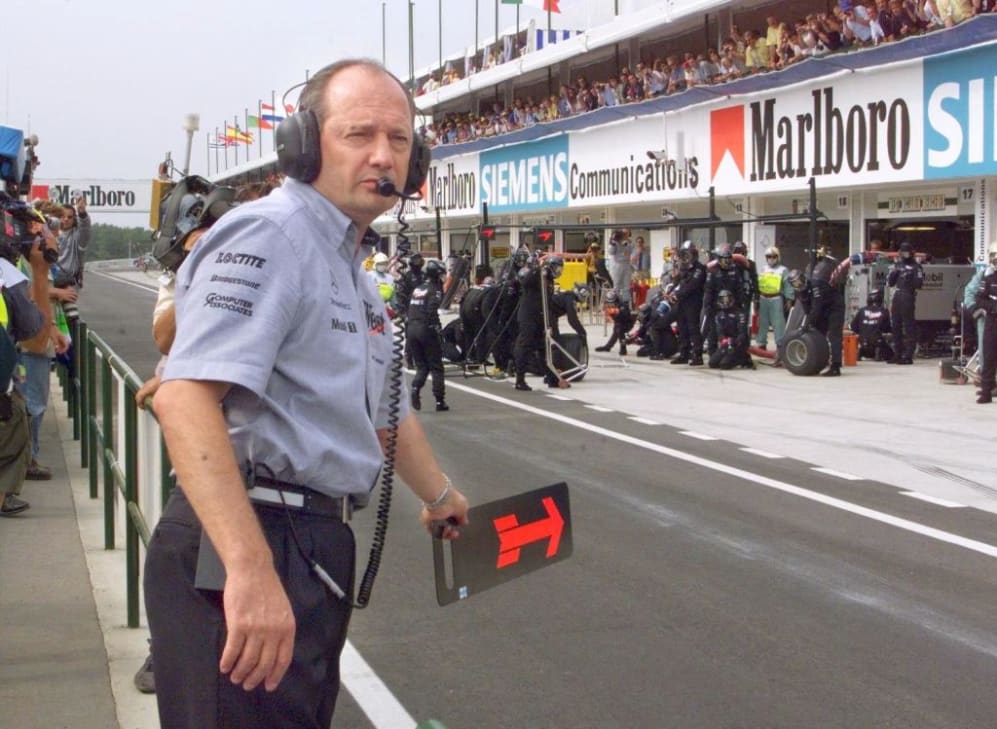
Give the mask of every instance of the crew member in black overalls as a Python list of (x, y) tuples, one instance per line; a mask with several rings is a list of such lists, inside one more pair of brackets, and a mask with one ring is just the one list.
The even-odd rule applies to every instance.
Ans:
[(703, 335), (708, 353), (711, 357), (717, 348), (718, 335), (715, 329), (718, 298), (721, 291), (726, 291), (734, 297), (734, 307), (747, 311), (749, 302), (746, 272), (734, 264), (733, 251), (729, 244), (723, 243), (716, 248), (716, 259), (707, 263), (702, 307)]
[(518, 273), (529, 263), (531, 253), (526, 247), (519, 247), (500, 270), (497, 290), (488, 292), (482, 305), (486, 318), (486, 333), (495, 366), (498, 370), (508, 370), (514, 367), (514, 344), (517, 338), (518, 326), (516, 315), (520, 301), (521, 283)]
[(983, 360), (983, 366), (981, 372), (981, 387), (977, 403), (982, 404), (991, 403), (993, 391), (997, 384), (997, 322), (997, 269), (992, 267), (982, 280), (976, 296), (976, 307), (985, 314), (982, 346)]
[(821, 245), (816, 252), (816, 262), (809, 277), (810, 296), (809, 321), (814, 328), (828, 339), (830, 354), (830, 364), (821, 376), (841, 376), (843, 335), (845, 308), (845, 279), (839, 267), (839, 262), (831, 256), (827, 246)]
[(403, 316), (407, 315), (407, 310), (412, 292), (424, 279), (423, 269), (424, 259), (421, 253), (415, 252), (408, 257), (407, 270), (401, 275), (396, 284), (395, 299), (398, 313)]
[(432, 388), (437, 411), (446, 411), (450, 409), (445, 400), (445, 381), (440, 337), (442, 328), (438, 312), (443, 296), (442, 282), (445, 271), (444, 265), (435, 259), (425, 263), (424, 278), (412, 291), (407, 310), (407, 344), (415, 365), (416, 373), (412, 381), (411, 398), (412, 407), (418, 411), (421, 407), (420, 391), (431, 373), (432, 379)]
[[(538, 356), (542, 361), (545, 344), (543, 301), (544, 295), (540, 286), (547, 287), (546, 296), (549, 302), (554, 290), (553, 281), (560, 276), (563, 269), (563, 260), (558, 257), (553, 257), (544, 262), (542, 266), (537, 264), (535, 260), (522, 267), (517, 274), (521, 288), (519, 306), (516, 316), (518, 330), (514, 350), (516, 377), (515, 389), (527, 392), (532, 389), (524, 380), (531, 362), (536, 360)], [(554, 375), (544, 367), (546, 384), (551, 384), (550, 378)]]
[(735, 303), (737, 298), (733, 291), (724, 289), (719, 292), (716, 298), (716, 310), (714, 316), (714, 330), (717, 341), (715, 350), (710, 354), (708, 365), (711, 369), (730, 369), (741, 366), (755, 368), (747, 350), (750, 342), (746, 311)]
[(686, 240), (679, 249), (680, 282), (671, 294), (672, 303), (678, 307), (679, 353), (670, 360), (670, 364), (688, 364), (692, 366), (700, 366), (704, 364), (702, 356), (703, 344), (701, 329), (701, 320), (704, 284), (706, 269), (698, 260), (698, 250), (693, 242)]
[(859, 336), (859, 359), (869, 359), (877, 361), (888, 361), (893, 359), (893, 351), (886, 339), (886, 335), (891, 332), (891, 322), (889, 314), (883, 305), (884, 301), (884, 295), (882, 289), (874, 289), (867, 295), (867, 305), (859, 309), (854, 316), (850, 327), (851, 331)]
[(596, 347), (594, 351), (603, 352), (609, 352), (618, 341), (620, 345), (619, 355), (627, 356), (627, 336), (634, 323), (634, 318), (629, 301), (622, 300), (617, 289), (607, 289), (603, 297), (604, 312), (612, 319), (612, 332), (609, 340), (603, 345)]
[(923, 267), (913, 258), (913, 248), (909, 242), (902, 242), (899, 247), (899, 253), (894, 265), (888, 275), (887, 285), (894, 288), (891, 304), (891, 313), (895, 355), (893, 363), (903, 365), (912, 365), (914, 352), (916, 345), (915, 320), (915, 307), (917, 292), (923, 285), (924, 277)]

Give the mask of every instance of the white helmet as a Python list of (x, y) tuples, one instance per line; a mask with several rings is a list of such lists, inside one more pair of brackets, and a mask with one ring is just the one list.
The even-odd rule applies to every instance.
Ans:
[(383, 252), (379, 252), (374, 255), (373, 261), (375, 265), (380, 264), (386, 264), (389, 260), (387, 255)]

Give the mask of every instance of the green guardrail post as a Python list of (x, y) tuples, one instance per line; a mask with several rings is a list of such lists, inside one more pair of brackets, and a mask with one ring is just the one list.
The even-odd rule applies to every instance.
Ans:
[(100, 451), (103, 464), (104, 505), (105, 531), (105, 549), (110, 550), (115, 548), (114, 510), (114, 500), (117, 491), (113, 472), (111, 447), (113, 447), (114, 437), (112, 403), (112, 376), (111, 367), (106, 354), (102, 359), (101, 370), (102, 434)]
[(79, 338), (75, 342), (74, 358), (76, 366), (75, 376), (78, 383), (79, 395), (77, 399), (75, 416), (79, 424), (79, 434), (81, 445), (81, 468), (87, 468), (89, 464), (89, 436), (90, 432), (89, 421), (90, 414), (88, 405), (90, 401), (92, 390), (92, 385), (89, 381), (87, 375), (91, 368), (88, 355), (90, 348), (87, 326), (85, 322), (78, 321), (76, 327), (76, 334)]
[(88, 435), (87, 442), (87, 463), (89, 470), (90, 498), (94, 499), (98, 498), (98, 464), (97, 451), (99, 427), (97, 423), (96, 404), (96, 344), (88, 339), (86, 346), (86, 383), (85, 388), (88, 393), (87, 397), (86, 414)]
[(161, 465), (160, 479), (161, 489), (161, 505), (165, 507), (172, 489), (172, 468), (164, 438), (160, 437)]
[(138, 495), (137, 438), (137, 410), (132, 389), (126, 384), (125, 388), (124, 419), (124, 439), (125, 443), (124, 472), (125, 501), (129, 508), (129, 512), (126, 522), (126, 569), (128, 626), (132, 628), (139, 627), (139, 528), (132, 514), (132, 504), (140, 513)]
[(436, 720), (431, 719), (420, 723), (417, 725), (416, 729), (447, 729), (444, 724)]

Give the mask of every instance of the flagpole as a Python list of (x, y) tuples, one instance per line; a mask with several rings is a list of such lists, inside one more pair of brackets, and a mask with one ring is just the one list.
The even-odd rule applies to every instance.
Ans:
[(519, 54), (518, 42), (518, 38), (520, 30), (520, 4), (517, 4), (516, 7), (516, 46), (513, 50), (516, 58)]
[(409, 86), (412, 93), (415, 94), (414, 59), (414, 0), (409, 0), (408, 14), (409, 38)]
[[(477, 53), (479, 45), (479, 0), (475, 0), (475, 58)], [(467, 75), (467, 69), (465, 69), (465, 75)]]
[[(244, 107), (244, 119), (246, 131), (246, 135), (250, 134), (249, 130), (248, 113), (248, 107)], [(246, 160), (248, 163), (251, 149), (251, 142), (247, 142), (246, 153)]]
[(210, 177), (211, 173), (210, 145), (211, 139), (211, 135), (206, 133), (206, 162), (207, 176)]
[(382, 66), (386, 66), (386, 1), (382, 0)]
[(262, 100), (258, 99), (258, 132), (259, 136), (258, 141), (258, 148), (259, 158), (262, 159), (263, 153), (263, 148), (262, 135), (263, 129)]
[(441, 76), (441, 80), (442, 82), (443, 64), (443, 35), (442, 12), (442, 0), (438, 0), (438, 12), (439, 56), (439, 64)]
[[(273, 151), (276, 151), (276, 138), (275, 140), (276, 125), (280, 123), (275, 121), (271, 136), (272, 138)], [(272, 90), (272, 95), (271, 106), (273, 110), (273, 113), (276, 117), (276, 107), (275, 90)], [(286, 109), (282, 111), (282, 116), (286, 113)]]
[(223, 121), (224, 140), (225, 144), (224, 149), (224, 154), (225, 166), (226, 172), (228, 169), (228, 148), (229, 144), (228, 129), (227, 120)]
[(552, 6), (548, 3), (547, 12), (547, 27), (548, 35), (547, 40), (549, 43), (551, 38), (552, 22)]
[(495, 7), (495, 26), (494, 41), (494, 45), (497, 49), (497, 45), (499, 38), (499, 0), (496, 0)]
[(218, 141), (217, 126), (215, 129), (215, 167), (216, 175), (219, 171), (218, 148)]
[(237, 119), (237, 115), (233, 115), (235, 134), (233, 137), (234, 143), (234, 149), (235, 165), (237, 168), (239, 164), (239, 160), (238, 149), (239, 151), (238, 142), (239, 144), (238, 136), (240, 132)]

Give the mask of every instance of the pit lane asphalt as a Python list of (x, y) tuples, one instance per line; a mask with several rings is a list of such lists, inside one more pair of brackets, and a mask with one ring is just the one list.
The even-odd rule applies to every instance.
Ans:
[[(963, 410), (971, 425), (986, 424), (987, 408), (972, 409), (969, 389), (931, 383), (929, 365), (892, 369), (861, 364), (836, 381), (810, 381), (813, 399), (795, 388), (804, 380), (771, 369), (725, 375), (640, 362), (631, 366), (595, 368), (569, 391), (517, 393), (508, 384), (450, 375), (450, 414), (425, 413), (421, 418), (448, 473), (478, 503), (562, 479), (571, 486), (574, 554), (568, 561), (445, 609), (435, 607), (428, 540), (415, 526), (416, 505), (403, 488), (398, 491), (384, 563), (369, 610), (355, 614), (350, 639), (413, 717), (438, 717), (450, 727), (990, 726), (997, 704), (990, 688), (997, 673), (993, 601), (997, 588), (993, 557), (940, 540), (611, 437), (615, 434), (662, 446), (992, 546), (995, 520), (985, 469), (973, 470), (973, 432), (945, 421), (949, 410)], [(152, 295), (109, 289), (91, 277), (81, 308), (92, 327), (123, 355), (149, 336)], [(896, 464), (904, 450), (962, 481), (923, 472), (917, 490), (962, 508), (901, 496), (906, 484), (869, 480), (870, 472)], [(909, 406), (887, 433), (868, 439), (863, 428), (881, 425), (886, 410), (873, 396), (879, 391), (904, 393)], [(606, 430), (594, 432), (464, 391), (465, 387)], [(343, 692), (335, 726), (368, 726), (357, 705)], [(815, 435), (831, 416), (816, 405), (825, 401), (854, 415), (823, 437)], [(374, 515), (369, 508), (355, 522), (362, 568)], [(913, 420), (929, 386), (937, 397), (924, 425)], [(156, 358), (135, 352), (125, 359), (144, 376)], [(751, 412), (743, 402), (767, 386), (767, 397)], [(864, 478), (855, 481), (813, 470), (814, 465)], [(920, 445), (926, 437), (943, 457), (935, 460)], [(892, 444), (886, 438), (907, 430), (907, 442)], [(889, 369), (894, 380), (869, 382)], [(786, 456), (775, 460), (741, 448)], [(601, 327), (594, 325), (589, 339), (597, 344)], [(718, 438), (702, 441), (681, 431)]]

